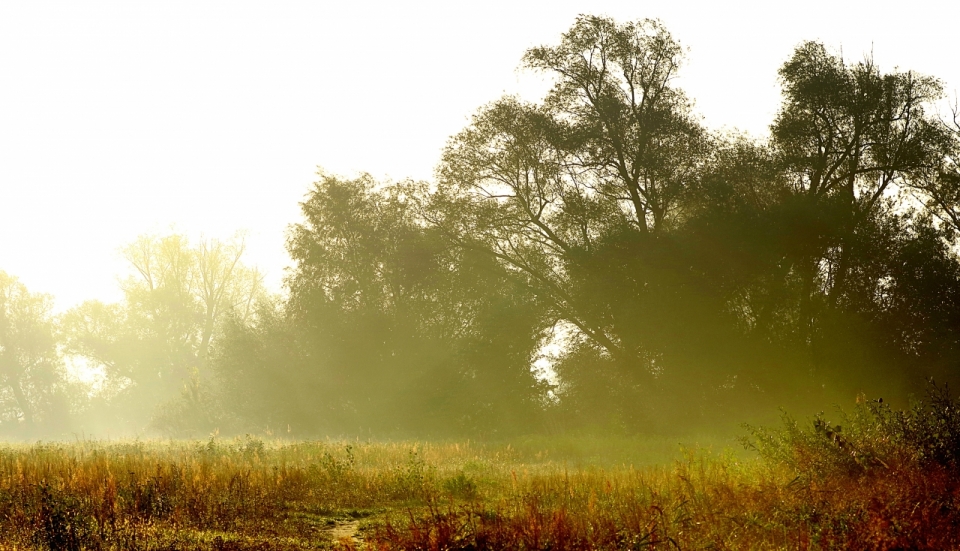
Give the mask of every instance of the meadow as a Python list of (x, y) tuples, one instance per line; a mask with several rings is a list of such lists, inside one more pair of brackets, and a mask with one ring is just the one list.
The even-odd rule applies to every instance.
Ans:
[(536, 437), (496, 443), (459, 442), (265, 441), (251, 436), (200, 441), (150, 441), (11, 444), (0, 447), (0, 549), (212, 549), (216, 550), (373, 549), (852, 549), (960, 549), (960, 479), (956, 467), (960, 414), (944, 392), (903, 412), (865, 399), (835, 424), (821, 416), (801, 422), (786, 417), (780, 428), (745, 428), (742, 442), (706, 437), (684, 447), (670, 437)]

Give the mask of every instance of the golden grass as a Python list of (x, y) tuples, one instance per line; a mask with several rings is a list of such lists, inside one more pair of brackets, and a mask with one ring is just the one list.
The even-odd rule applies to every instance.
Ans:
[(910, 469), (868, 478), (799, 483), (786, 472), (759, 465), (700, 455), (688, 458), (667, 469), (625, 469), (523, 474), (515, 478), (511, 489), (494, 498), (466, 504), (435, 504), (424, 513), (406, 519), (394, 514), (367, 539), (382, 549), (870, 549), (953, 549), (960, 545), (957, 483), (943, 471), (921, 472)]
[[(788, 467), (767, 464), (741, 453), (693, 451), (667, 458), (658, 466), (634, 462), (652, 449), (667, 454), (665, 440), (609, 439), (544, 441), (529, 439), (505, 445), (466, 443), (265, 442), (249, 438), (227, 441), (44, 444), (0, 447), (0, 547), (7, 549), (301, 549), (332, 548), (413, 549), (897, 549), (960, 549), (960, 483), (947, 469), (903, 465), (855, 476), (800, 478)], [(596, 455), (604, 450), (618, 450), (619, 455)]]

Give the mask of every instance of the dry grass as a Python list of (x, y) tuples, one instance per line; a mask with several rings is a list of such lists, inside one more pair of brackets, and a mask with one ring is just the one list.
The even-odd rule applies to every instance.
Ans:
[(281, 549), (312, 548), (325, 541), (338, 522), (371, 516), (388, 507), (415, 507), (434, 498), (442, 489), (441, 470), (427, 465), (438, 463), (438, 453), (456, 462), (458, 445), (445, 448), (396, 444), (356, 445), (324, 443), (266, 444), (253, 438), (226, 443), (103, 443), (51, 444), (0, 449), (0, 532), (4, 545), (58, 549), (229, 548), (263, 547)]
[(488, 446), (466, 443), (268, 443), (249, 438), (223, 442), (159, 442), (50, 444), (0, 447), (0, 549), (314, 549), (318, 548), (435, 549), (960, 549), (960, 479), (950, 467), (908, 460), (854, 472), (804, 473), (791, 464), (724, 452), (693, 451), (659, 466), (632, 466), (611, 458), (594, 459), (593, 450), (621, 447), (625, 458), (662, 445), (636, 441), (590, 441), (579, 449), (573, 441), (549, 442), (527, 441), (509, 446)]
[(692, 456), (669, 469), (560, 472), (517, 475), (510, 490), (497, 497), (464, 504), (434, 504), (419, 515), (393, 515), (367, 539), (380, 549), (550, 549), (559, 550), (623, 549), (960, 549), (960, 496), (956, 479), (942, 469), (890, 471), (877, 476), (800, 483), (785, 469), (771, 469), (759, 464), (701, 455)]

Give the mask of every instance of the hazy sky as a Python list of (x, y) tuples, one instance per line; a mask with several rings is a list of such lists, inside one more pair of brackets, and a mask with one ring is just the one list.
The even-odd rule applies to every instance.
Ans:
[(282, 244), (285, 227), (298, 219), (298, 205), (318, 166), (346, 177), (365, 170), (377, 177), (430, 179), (445, 139), (465, 126), (478, 107), (508, 92), (534, 97), (544, 89), (539, 77), (515, 71), (525, 48), (557, 41), (579, 13), (604, 14), (618, 19), (659, 18), (690, 53), (680, 81), (711, 128), (734, 127), (761, 135), (779, 106), (776, 70), (800, 41), (817, 38), (855, 62), (871, 51), (882, 69), (912, 69), (942, 78), (951, 97), (960, 85), (957, 33), (960, 2), (753, 2), (531, 1), (443, 2), (134, 2), (5, 0), (0, 3), (0, 269), (17, 276), (33, 290), (53, 293), (62, 309), (86, 298), (117, 299), (116, 275), (125, 269), (116, 250), (144, 232), (165, 233), (172, 227), (191, 236), (225, 237), (241, 229), (249, 230), (250, 261), (265, 269), (273, 286), (278, 286), (287, 258)]

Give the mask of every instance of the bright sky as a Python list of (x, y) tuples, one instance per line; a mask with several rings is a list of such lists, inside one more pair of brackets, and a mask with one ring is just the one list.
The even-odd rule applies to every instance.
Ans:
[(871, 51), (882, 69), (912, 69), (942, 78), (951, 97), (960, 85), (956, 28), (960, 3), (919, 0), (905, 3), (822, 1), (782, 2), (607, 1), (353, 2), (70, 1), (8, 0), (0, 1), (0, 269), (19, 277), (31, 290), (54, 294), (61, 310), (88, 298), (119, 299), (116, 276), (125, 270), (117, 249), (145, 232), (164, 233), (172, 227), (191, 236), (226, 237), (238, 230), (248, 230), (249, 262), (259, 265), (277, 290), (288, 260), (283, 245), (286, 225), (298, 220), (298, 205), (319, 167), (347, 177), (366, 170), (376, 177), (430, 179), (446, 139), (464, 127), (478, 107), (506, 93), (534, 96), (544, 89), (537, 76), (515, 71), (523, 51), (531, 46), (556, 43), (579, 13), (605, 14), (617, 19), (660, 18), (690, 53), (680, 81), (711, 128), (734, 127), (761, 135), (779, 105), (776, 71), (800, 41), (817, 38), (855, 62)]

